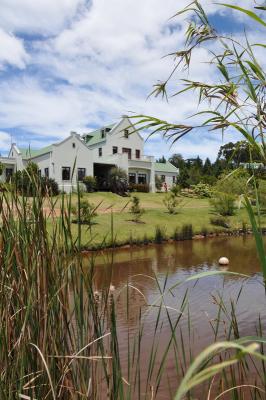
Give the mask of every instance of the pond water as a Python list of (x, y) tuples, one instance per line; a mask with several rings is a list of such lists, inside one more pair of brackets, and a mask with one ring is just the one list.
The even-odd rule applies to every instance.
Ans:
[[(151, 398), (156, 394), (157, 399), (169, 399), (173, 397), (183, 370), (187, 369), (190, 359), (207, 346), (214, 342), (215, 330), (219, 339), (233, 339), (238, 336), (256, 335), (260, 318), (262, 327), (266, 327), (266, 297), (253, 237), (219, 237), (215, 238), (115, 250), (103, 252), (96, 257), (95, 288), (100, 291), (111, 284), (115, 287), (114, 296), (116, 306), (120, 353), (125, 379), (129, 376), (127, 368), (134, 367), (134, 353), (138, 347), (138, 356), (141, 361), (134, 385), (134, 398)], [(217, 275), (187, 282), (183, 282), (188, 278), (200, 272), (226, 270), (248, 275), (248, 278), (235, 275)], [(230, 263), (228, 267), (220, 267), (217, 260), (222, 256), (229, 257)], [(202, 387), (200, 392), (196, 390), (193, 398), (202, 399), (208, 398)], [(154, 353), (153, 371), (148, 373), (152, 349)], [(256, 377), (256, 371), (251, 369), (249, 378), (252, 383)], [(164, 354), (165, 358), (162, 376), (158, 375)], [(237, 324), (232, 326), (231, 322), (235, 312)], [(140, 342), (138, 336), (140, 324), (143, 330)], [(168, 346), (173, 330), (175, 334), (168, 351)], [(214, 385), (212, 390), (220, 393), (221, 389)], [(145, 397), (143, 393), (148, 389), (151, 393)]]

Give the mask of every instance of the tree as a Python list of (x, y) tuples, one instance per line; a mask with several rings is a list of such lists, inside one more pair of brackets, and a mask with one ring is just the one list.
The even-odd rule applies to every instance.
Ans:
[(140, 199), (136, 196), (132, 196), (131, 201), (130, 213), (133, 215), (133, 221), (137, 223), (139, 223), (141, 218), (145, 211), (143, 207), (142, 209), (140, 206)]
[(156, 160), (156, 162), (161, 163), (166, 163), (166, 160), (164, 156), (162, 156), (162, 157)]
[(157, 191), (161, 191), (163, 182), (162, 178), (156, 174), (155, 177), (155, 186)]
[(218, 154), (218, 159), (225, 159), (228, 163), (232, 162), (236, 165), (239, 165), (241, 163), (246, 163), (250, 162), (250, 158), (254, 161), (255, 161), (259, 160), (259, 156), (256, 151), (252, 150), (249, 145), (249, 141), (243, 140), (245, 141), (230, 142), (220, 147)]
[(110, 172), (109, 181), (110, 187), (112, 192), (113, 192), (120, 195), (125, 195), (128, 189), (128, 181), (127, 172), (121, 168), (117, 167), (113, 167)]
[(87, 192), (94, 192), (96, 190), (97, 186), (97, 182), (96, 177), (90, 176), (86, 176), (83, 178), (83, 182), (86, 187)]
[(183, 157), (180, 153), (176, 153), (174, 154), (169, 158), (169, 162), (175, 166), (176, 167), (180, 169), (184, 167), (185, 166), (185, 162)]
[(203, 166), (203, 174), (206, 175), (213, 175), (212, 163), (211, 162), (209, 158), (206, 158), (206, 159)]

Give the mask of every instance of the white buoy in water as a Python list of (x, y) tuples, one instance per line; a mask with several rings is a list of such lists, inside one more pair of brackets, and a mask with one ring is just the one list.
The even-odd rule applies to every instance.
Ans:
[(228, 265), (229, 263), (229, 259), (225, 257), (221, 257), (218, 262), (219, 262), (220, 265)]

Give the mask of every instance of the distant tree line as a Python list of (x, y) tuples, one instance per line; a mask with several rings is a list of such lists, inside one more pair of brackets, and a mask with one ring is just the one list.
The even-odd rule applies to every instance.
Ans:
[[(208, 158), (202, 160), (199, 156), (195, 158), (185, 159), (183, 157), (179, 152), (174, 154), (167, 160), (179, 169), (178, 184), (183, 188), (187, 188), (200, 183), (205, 183), (210, 185), (214, 185), (219, 177), (225, 172), (239, 167), (243, 163), (250, 163), (251, 159), (255, 164), (259, 159), (259, 155), (256, 154), (254, 150), (250, 154), (250, 147), (247, 141), (239, 141), (235, 143), (230, 142), (220, 147), (216, 160), (213, 162)], [(166, 158), (163, 156), (156, 161), (164, 163), (166, 162)], [(264, 176), (263, 168), (256, 170), (256, 172), (261, 175)]]

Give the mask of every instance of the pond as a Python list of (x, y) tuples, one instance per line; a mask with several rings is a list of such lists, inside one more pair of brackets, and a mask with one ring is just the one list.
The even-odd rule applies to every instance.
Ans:
[[(253, 236), (244, 237), (222, 237), (131, 248), (103, 252), (96, 257), (95, 287), (99, 292), (110, 284), (114, 286), (113, 293), (116, 309), (120, 356), (122, 361), (123, 375), (128, 383), (133, 385), (132, 380), (134, 375), (134, 398), (146, 398), (171, 399), (174, 394), (184, 370), (189, 366), (190, 360), (204, 348), (215, 341), (215, 337), (222, 340), (233, 339), (247, 335), (256, 335), (260, 329), (266, 326), (266, 298)], [(248, 275), (248, 278), (235, 275), (215, 275), (188, 282), (183, 282), (188, 278), (205, 271), (224, 271), (226, 270)], [(254, 366), (249, 369), (248, 381), (253, 383), (256, 378), (258, 383), (258, 374)], [(208, 398), (203, 384), (200, 391), (196, 390), (193, 398), (203, 399)], [(226, 256), (230, 261), (229, 267), (220, 267), (217, 260), (222, 256)], [(221, 392), (220, 382), (213, 385), (213, 395)], [(136, 351), (141, 362), (135, 365)], [(142, 394), (150, 390), (150, 395), (146, 397)], [(250, 398), (247, 387), (246, 397)], [(223, 399), (231, 398), (223, 395)]]

